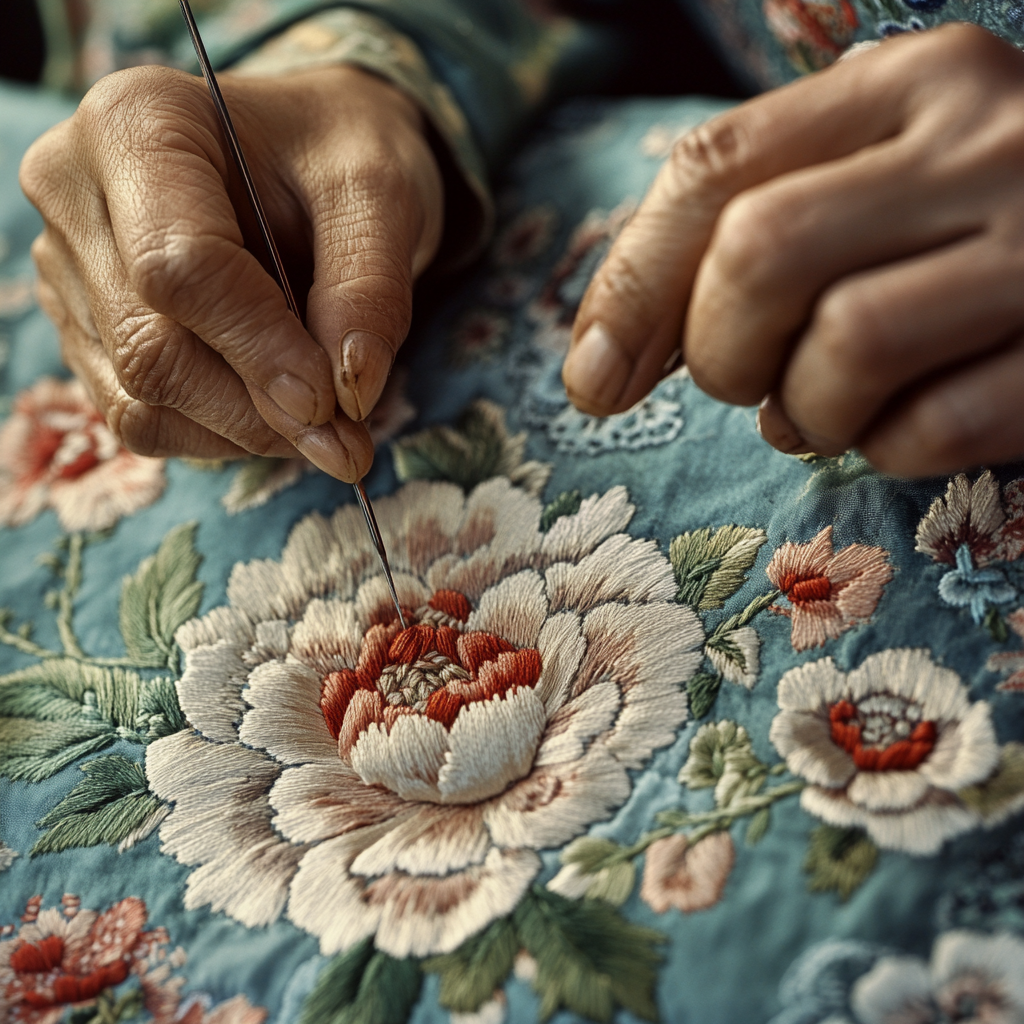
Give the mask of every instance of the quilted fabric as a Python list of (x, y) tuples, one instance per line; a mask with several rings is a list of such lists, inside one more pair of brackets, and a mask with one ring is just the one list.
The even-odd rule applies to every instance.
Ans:
[(853, 452), (837, 460), (793, 459), (770, 450), (755, 434), (753, 412), (712, 402), (677, 369), (631, 413), (597, 422), (569, 407), (557, 379), (573, 313), (588, 279), (677, 135), (720, 108), (707, 100), (576, 102), (553, 113), (512, 166), (499, 198), (500, 230), (482, 265), (455, 287), (419, 298), (420, 317), (375, 423), (378, 456), (369, 481), (411, 627), (396, 624), (348, 488), (297, 463), (200, 464), (141, 460), (122, 450), (60, 367), (55, 335), (32, 301), (28, 245), (39, 224), (14, 187), (18, 158), (30, 139), (67, 111), (59, 102), (6, 88), (0, 93), (3, 383), (0, 607), (0, 1019), (26, 1022), (150, 1020), (225, 1024), (643, 1018), (720, 1024), (1024, 1019), (1024, 466), (1006, 466), (918, 484), (880, 478)]

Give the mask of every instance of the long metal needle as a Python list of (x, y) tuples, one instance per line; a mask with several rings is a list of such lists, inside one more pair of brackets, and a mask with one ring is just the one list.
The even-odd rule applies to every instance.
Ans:
[[(301, 321), (299, 310), (278, 249), (225, 102), (200, 34), (188, 0), (179, 0), (179, 4), (231, 155), (244, 184), (245, 190), (267, 251), (272, 263), (274, 275), (292, 313)], [(384, 542), (362, 481), (353, 484), (357, 499), (362, 511), (390, 591), (401, 624), (404, 629), (406, 624), (397, 593)]]

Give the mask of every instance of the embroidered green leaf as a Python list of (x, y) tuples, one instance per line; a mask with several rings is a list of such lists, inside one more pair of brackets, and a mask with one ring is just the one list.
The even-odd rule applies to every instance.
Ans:
[(660, 958), (655, 947), (665, 939), (660, 933), (628, 923), (614, 907), (602, 900), (569, 900), (537, 886), (521, 902), (512, 916), (521, 942), (537, 963), (537, 974), (533, 984), (541, 999), (540, 1018), (545, 1021), (562, 1008), (597, 1021), (610, 1021), (619, 1006), (644, 1019), (657, 1020), (654, 990)]
[(740, 612), (725, 619), (717, 625), (708, 639), (707, 644), (709, 646), (720, 637), (726, 636), (749, 623), (755, 617), (774, 603), (779, 596), (780, 592), (775, 590), (755, 598)]
[(844, 902), (863, 883), (874, 868), (877, 861), (878, 849), (861, 828), (844, 828), (823, 824), (812, 830), (803, 869), (811, 876), (807, 887), (812, 891), (835, 891)]
[(679, 587), (676, 597), (676, 601), (704, 610), (717, 609), (743, 585), (761, 547), (768, 538), (762, 529), (728, 525), (717, 529), (706, 528), (680, 535), (671, 541), (669, 553)]
[(80, 767), (87, 777), (46, 815), (36, 823), (38, 827), (48, 830), (33, 846), (32, 855), (102, 844), (118, 845), (142, 829), (151, 821), (157, 822), (162, 803), (150, 793), (142, 765), (117, 755), (91, 760)]
[(439, 1001), (441, 1006), (457, 1012), (474, 1013), (492, 997), (495, 991), (503, 986), (513, 967), (520, 946), (510, 918), (502, 918), (494, 922), (480, 933), (470, 938), (452, 953), (429, 958), (422, 963), (423, 971), (439, 974), (440, 983)]
[(762, 788), (769, 774), (769, 767), (758, 759), (753, 751), (751, 740), (745, 728), (728, 719), (702, 726), (691, 740), (689, 756), (678, 776), (680, 782), (691, 789), (714, 787), (716, 807), (729, 807), (757, 794)]
[(560, 859), (563, 864), (576, 864), (582, 874), (592, 875), (602, 869), (621, 852), (622, 848), (617, 843), (601, 838), (585, 836), (574, 840), (562, 851)]
[(582, 503), (581, 491), (577, 490), (563, 492), (544, 508), (540, 523), (540, 532), (548, 533), (558, 519), (564, 516), (577, 514)]
[(635, 885), (635, 869), (628, 851), (617, 843), (605, 839), (586, 836), (572, 841), (562, 852), (560, 859), (565, 866), (549, 884), (549, 889), (570, 898), (602, 899), (616, 906), (623, 904), (629, 897)]
[(764, 837), (770, 825), (770, 807), (764, 807), (755, 813), (748, 824), (745, 836), (745, 841), (747, 845), (754, 846)]
[(994, 775), (983, 783), (961, 789), (957, 794), (963, 802), (982, 816), (988, 824), (995, 824), (1017, 809), (1024, 801), (1024, 744), (1009, 742), (1000, 749), (1000, 763)]
[(422, 983), (422, 973), (417, 962), (411, 959), (398, 960), (374, 949), (372, 939), (366, 939), (347, 952), (334, 958), (321, 972), (314, 988), (305, 1001), (301, 1024), (406, 1024), (411, 1010), (418, 999)]
[(165, 537), (155, 555), (143, 560), (135, 574), (125, 578), (122, 589), (120, 611), (120, 627), (128, 655), (141, 667), (161, 667), (169, 664), (175, 649), (173, 637), (177, 628), (196, 614), (202, 597), (203, 584), (195, 578), (201, 559), (194, 546), (197, 523), (188, 523), (174, 528)]
[(302, 459), (287, 459), (259, 456), (251, 456), (241, 462), (221, 503), (230, 515), (265, 505), (269, 499), (297, 482), (309, 464)]
[(587, 899), (601, 899), (617, 907), (625, 903), (631, 894), (635, 885), (636, 871), (633, 861), (619, 861), (602, 869), (595, 874), (586, 894)]
[(506, 427), (504, 410), (493, 402), (479, 399), (470, 405), (454, 427), (436, 426), (401, 439), (391, 444), (396, 473), (403, 482), (415, 479), (446, 480), (459, 484), (467, 491), (492, 476), (505, 475), (532, 494), (538, 494), (550, 476), (551, 465), (523, 461), (526, 441), (526, 432), (510, 436)]
[(710, 712), (723, 682), (722, 676), (701, 671), (695, 674), (688, 682), (687, 689), (690, 717), (695, 720), (703, 717)]
[(712, 635), (706, 645), (707, 649), (721, 654), (729, 661), (735, 663), (741, 672), (746, 669), (746, 660), (741, 649), (730, 634)]
[(983, 625), (995, 642), (1000, 643), (1005, 643), (1009, 636), (1009, 634), (1006, 623), (996, 605), (989, 605), (984, 615)]
[(0, 719), (0, 775), (16, 781), (39, 782), (51, 776), (79, 758), (103, 749), (114, 741), (115, 735), (108, 723), (83, 721), (38, 721), (22, 718)]
[(179, 731), (188, 725), (184, 715), (181, 711), (174, 678), (161, 676), (144, 681), (140, 695), (138, 715), (135, 726), (136, 730), (143, 735), (145, 742), (150, 742)]

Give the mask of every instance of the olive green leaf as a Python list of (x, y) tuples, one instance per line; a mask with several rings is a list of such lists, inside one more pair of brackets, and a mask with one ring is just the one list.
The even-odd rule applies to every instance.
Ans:
[(861, 828), (844, 828), (823, 824), (812, 830), (803, 869), (811, 876), (807, 887), (812, 891), (835, 891), (844, 902), (863, 883), (874, 868), (878, 858), (878, 849)]
[(527, 434), (509, 435), (503, 409), (494, 403), (483, 399), (472, 402), (454, 427), (444, 425), (432, 427), (394, 442), (392, 448), (396, 475), (404, 482), (416, 479), (447, 480), (460, 485), (467, 491), (491, 477), (504, 475), (533, 495), (540, 494), (550, 475), (551, 465), (534, 461), (523, 462)]
[(16, 781), (38, 782), (48, 778), (79, 758), (103, 749), (114, 741), (116, 735), (107, 723), (83, 721), (40, 721), (24, 718), (0, 718), (0, 776)]
[(582, 503), (581, 493), (578, 489), (561, 493), (543, 509), (540, 524), (540, 531), (544, 533), (548, 532), (560, 517), (577, 514)]
[(688, 682), (687, 689), (690, 717), (695, 720), (703, 717), (710, 712), (723, 682), (723, 676), (700, 671), (696, 673)]
[(622, 905), (629, 897), (635, 885), (635, 867), (620, 845), (607, 839), (585, 836), (572, 841), (561, 853), (562, 869), (548, 885), (551, 890), (570, 898), (602, 899), (616, 906)]
[(229, 488), (221, 500), (222, 505), (231, 515), (264, 505), (272, 497), (298, 482), (305, 470), (312, 467), (304, 459), (296, 458), (285, 459), (263, 456), (251, 456), (240, 463), (233, 477)]
[(502, 918), (495, 921), (483, 931), (467, 940), (454, 952), (429, 958), (421, 964), (424, 971), (438, 974), (440, 981), (439, 1001), (441, 1006), (456, 1012), (473, 1013), (494, 996), (495, 990), (501, 988), (512, 970), (520, 945), (510, 918)]
[(757, 844), (766, 834), (770, 824), (770, 807), (763, 807), (753, 815), (747, 827), (745, 835), (745, 841), (748, 845), (753, 846)]
[(125, 578), (122, 588), (120, 611), (120, 627), (128, 655), (139, 667), (160, 667), (173, 665), (176, 658), (175, 631), (197, 613), (202, 598), (203, 584), (195, 578), (202, 558), (193, 545), (198, 524), (188, 523), (174, 528), (166, 535), (156, 554), (143, 560), (134, 575)]
[(673, 539), (670, 545), (669, 555), (678, 583), (677, 601), (702, 610), (719, 609), (744, 583), (761, 547), (767, 539), (765, 532), (756, 528), (728, 525), (716, 529), (706, 528), (682, 534)]
[(149, 791), (143, 766), (115, 754), (87, 762), (80, 767), (87, 777), (37, 823), (38, 827), (47, 830), (31, 850), (32, 855), (103, 844), (116, 845), (143, 838), (161, 819), (162, 802)]
[(769, 773), (769, 767), (758, 759), (753, 751), (751, 740), (745, 728), (728, 719), (702, 726), (691, 740), (689, 756), (679, 774), (679, 781), (691, 789), (714, 787), (716, 806), (723, 808), (754, 795), (760, 791)]
[(1004, 745), (1000, 750), (1000, 762), (994, 774), (986, 781), (960, 790), (957, 795), (970, 808), (980, 814), (988, 825), (996, 824), (1024, 806), (1024, 744), (1012, 742)]
[(367, 939), (329, 962), (321, 972), (314, 988), (304, 1003), (301, 1024), (406, 1024), (411, 1010), (418, 999), (422, 983), (422, 973), (418, 963), (411, 959), (398, 960), (375, 949), (371, 938)]
[(533, 986), (541, 998), (540, 1018), (545, 1021), (561, 1008), (596, 1021), (610, 1021), (619, 1006), (646, 1020), (658, 1019), (654, 990), (660, 957), (655, 947), (665, 939), (657, 932), (631, 924), (605, 900), (570, 900), (537, 886), (521, 902), (512, 916), (521, 943), (538, 964)]

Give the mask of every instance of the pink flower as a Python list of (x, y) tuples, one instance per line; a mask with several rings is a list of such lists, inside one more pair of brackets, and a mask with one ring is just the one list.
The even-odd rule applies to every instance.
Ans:
[(719, 901), (735, 861), (735, 847), (728, 831), (719, 831), (706, 836), (691, 846), (686, 835), (676, 835), (655, 841), (646, 852), (644, 871), (640, 894), (642, 900), (657, 913), (664, 913), (671, 908), (690, 913), (709, 908)]
[(101, 530), (157, 500), (164, 487), (164, 460), (137, 456), (121, 446), (90, 402), (81, 383), (44, 378), (16, 397), (13, 413), (0, 430), (0, 524), (10, 526), (24, 525), (49, 506), (55, 510), (62, 527), (68, 531)]
[(887, 552), (883, 548), (854, 544), (833, 553), (832, 526), (827, 526), (806, 544), (784, 543), (774, 554), (766, 570), (768, 577), (790, 602), (789, 608), (773, 606), (775, 611), (792, 619), (791, 643), (796, 651), (824, 645), (826, 639), (834, 639), (850, 628), (869, 619), (874, 612), (884, 587), (893, 578)]
[(491, 257), (496, 265), (504, 267), (513, 267), (529, 261), (540, 255), (549, 246), (557, 220), (557, 211), (551, 206), (537, 206), (523, 211), (500, 233), (494, 244)]
[[(1001, 652), (990, 655), (986, 666), (989, 671), (1006, 673), (1007, 677), (997, 685), (997, 690), (1024, 691), (1024, 650)], [(1020, 608), (1006, 616), (1006, 622), (1018, 637), (1024, 640), (1024, 608)]]
[(764, 0), (763, 8), (766, 21), (773, 34), (785, 48), (789, 59), (797, 70), (806, 73), (822, 69), (835, 61), (852, 41), (858, 22), (856, 11), (849, 0), (838, 0), (834, 3), (805, 0)]

